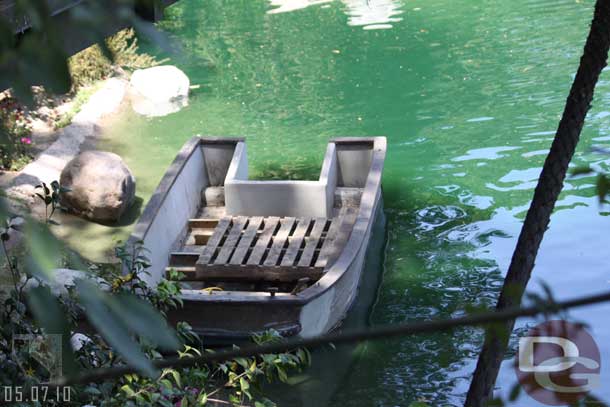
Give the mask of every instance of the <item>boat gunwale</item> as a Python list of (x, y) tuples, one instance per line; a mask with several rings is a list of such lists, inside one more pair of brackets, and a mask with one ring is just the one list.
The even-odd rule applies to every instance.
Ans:
[(141, 215), (136, 223), (127, 243), (132, 244), (145, 238), (171, 190), (190, 159), (197, 149), (204, 143), (211, 144), (235, 144), (246, 141), (244, 137), (229, 137), (207, 136), (196, 135), (187, 140), (181, 148), (159, 182)]

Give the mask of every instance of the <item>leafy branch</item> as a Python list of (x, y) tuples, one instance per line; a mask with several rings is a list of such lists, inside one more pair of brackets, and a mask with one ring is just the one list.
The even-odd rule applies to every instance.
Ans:
[[(58, 224), (51, 219), (57, 208), (63, 209), (60, 203), (61, 198), (61, 194), (66, 193), (71, 191), (71, 189), (61, 186), (58, 181), (52, 181), (49, 188), (46, 183), (43, 182), (35, 187), (36, 190), (40, 189), (42, 191), (34, 193), (45, 205), (45, 223)], [(49, 207), (51, 208), (49, 213)]]

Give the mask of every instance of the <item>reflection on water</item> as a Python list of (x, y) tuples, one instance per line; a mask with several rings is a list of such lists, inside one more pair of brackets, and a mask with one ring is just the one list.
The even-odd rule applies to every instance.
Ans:
[(383, 29), (392, 27), (391, 22), (398, 22), (403, 19), (396, 16), (402, 13), (400, 1), (392, 0), (343, 0), (346, 5), (349, 18), (348, 24), (354, 26), (363, 26), (364, 29)]
[(275, 14), (280, 13), (289, 12), (301, 9), (314, 5), (332, 2), (334, 0), (270, 0), (271, 6), (275, 8), (268, 11), (267, 14)]
[[(345, 11), (349, 18), (347, 23), (352, 26), (363, 26), (363, 29), (367, 30), (392, 28), (392, 22), (397, 22), (402, 21), (402, 18), (396, 17), (402, 13), (400, 0), (342, 0), (345, 5)], [(273, 14), (293, 11), (305, 8), (310, 6), (324, 3), (328, 3), (333, 0), (270, 0), (272, 8), (268, 13)]]

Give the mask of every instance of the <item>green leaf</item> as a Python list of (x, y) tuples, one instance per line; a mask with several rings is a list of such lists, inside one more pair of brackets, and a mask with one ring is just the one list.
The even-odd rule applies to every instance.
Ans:
[(101, 395), (102, 393), (98, 388), (92, 385), (85, 388), (84, 391), (86, 393), (94, 395)]
[(241, 377), (240, 380), (240, 384), (241, 390), (245, 392), (246, 391), (250, 388), (248, 381), (243, 377)]
[(157, 375), (157, 371), (152, 364), (142, 352), (140, 348), (129, 334), (127, 326), (122, 318), (111, 311), (108, 306), (109, 299), (108, 295), (102, 292), (96, 285), (89, 281), (85, 280), (77, 280), (76, 285), (80, 300), (85, 309), (86, 316), (91, 323), (104, 338), (125, 360), (131, 366), (150, 377)]
[(28, 257), (26, 271), (30, 274), (48, 283), (54, 281), (55, 277), (53, 271), (57, 266), (60, 258), (60, 245), (56, 238), (51, 234), (47, 226), (34, 221), (28, 221), (26, 225), (26, 231), (27, 241), (30, 250), (31, 256)]
[(178, 350), (182, 346), (175, 333), (168, 325), (164, 318), (147, 302), (133, 295), (123, 293), (115, 295), (112, 299), (108, 301), (108, 305), (116, 314), (121, 316), (131, 331), (147, 339), (155, 345), (167, 350)]
[(46, 334), (61, 335), (61, 351), (62, 365), (66, 370), (61, 374), (73, 373), (77, 370), (72, 349), (70, 342), (70, 333), (69, 324), (61, 307), (57, 298), (53, 295), (48, 287), (38, 286), (28, 291), (27, 298), (29, 307), (39, 326), (43, 328)]
[(168, 379), (163, 379), (159, 381), (162, 385), (168, 389), (172, 390), (174, 386), (173, 385)]
[(287, 374), (283, 368), (278, 365), (276, 365), (276, 368), (280, 381), (284, 382), (284, 383), (288, 381), (288, 377)]
[(206, 392), (202, 390), (199, 396), (198, 397), (197, 403), (200, 405), (205, 405), (207, 402), (208, 397)]
[(248, 360), (244, 358), (237, 358), (233, 360), (236, 362), (245, 369), (248, 369), (249, 365)]
[(130, 398), (135, 396), (135, 393), (128, 384), (126, 384), (119, 389), (124, 392)]
[(586, 165), (587, 166), (580, 166), (573, 169), (570, 172), (572, 176), (576, 176), (580, 175), (589, 174), (593, 172), (593, 170), (590, 166)]
[(54, 41), (50, 41), (42, 34), (24, 36), (21, 42), (18, 51), (19, 62), (18, 66), (20, 75), (23, 83), (31, 85), (43, 85), (50, 93), (59, 94), (64, 94), (70, 91), (71, 83), (71, 79), (67, 63), (67, 55), (63, 49)]
[(179, 372), (175, 370), (171, 370), (171, 373), (173, 377), (175, 382), (176, 382), (177, 386), (181, 388), (182, 387), (181, 382), (181, 380)]
[(521, 391), (521, 387), (519, 383), (516, 383), (512, 388), (509, 397), (509, 401), (513, 402), (517, 400), (519, 396)]
[(608, 179), (604, 174), (600, 174), (598, 175), (597, 184), (597, 189), (598, 195), (600, 202), (603, 202), (610, 191), (610, 179)]

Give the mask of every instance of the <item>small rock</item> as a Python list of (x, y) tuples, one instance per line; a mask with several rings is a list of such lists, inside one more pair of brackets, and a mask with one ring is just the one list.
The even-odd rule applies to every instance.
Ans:
[(76, 351), (80, 350), (83, 346), (84, 345), (92, 341), (89, 337), (83, 334), (79, 333), (74, 333), (70, 339), (70, 343), (73, 350)]
[(25, 220), (21, 217), (13, 217), (8, 223), (8, 228), (4, 229), (4, 227), (1, 228), (7, 232), (7, 240), (5, 240), (5, 246), (7, 250), (11, 250), (19, 245), (23, 239), (23, 229), (25, 224)]
[(113, 153), (98, 151), (87, 151), (78, 155), (67, 164), (61, 173), (60, 184), (72, 191), (61, 194), (61, 202), (69, 211), (92, 220), (102, 222), (117, 222), (133, 202), (135, 198), (136, 181), (130, 170), (119, 156)]
[(179, 111), (182, 108), (188, 105), (188, 95), (190, 83), (189, 78), (179, 69), (174, 66), (168, 65), (164, 65), (141, 70), (136, 70), (131, 77), (129, 92), (132, 106), (137, 113), (147, 116), (162, 116)]
[[(91, 278), (88, 274), (80, 270), (66, 269), (55, 269), (50, 273), (54, 275), (54, 281), (48, 285), (53, 295), (58, 296), (64, 296), (68, 295), (68, 288), (75, 286), (77, 279), (86, 279)], [(38, 280), (34, 279), (30, 279), (24, 288), (25, 293), (26, 292), (38, 286), (39, 284)], [(100, 277), (95, 280), (99, 283), (103, 281)]]
[(25, 224), (25, 222), (24, 218), (18, 216), (13, 218), (9, 221), (9, 224), (10, 228), (20, 231), (22, 231)]

